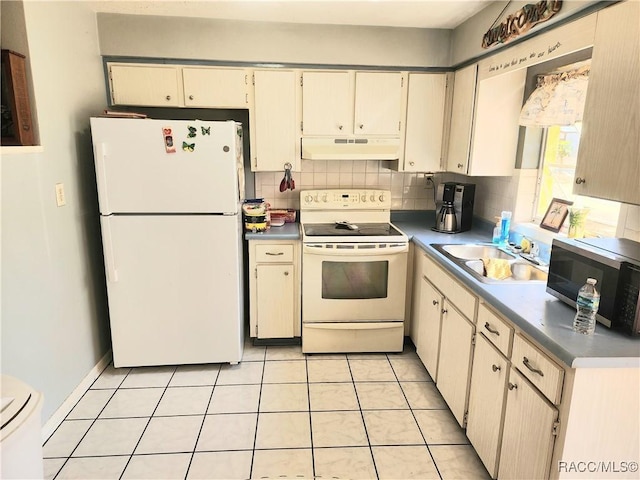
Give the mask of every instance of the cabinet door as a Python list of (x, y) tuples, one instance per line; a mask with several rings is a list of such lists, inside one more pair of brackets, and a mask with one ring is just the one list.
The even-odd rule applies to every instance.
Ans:
[(444, 298), (423, 276), (420, 281), (419, 317), (419, 328), (417, 349), (417, 353), (434, 381), (437, 381), (438, 362), (438, 358), (440, 346), (441, 328), (441, 311), (443, 307)]
[(185, 106), (194, 107), (237, 108), (248, 108), (248, 73), (242, 69), (208, 68), (183, 68), (182, 71), (184, 88)]
[(293, 170), (300, 171), (299, 163), (300, 159), (297, 123), (297, 90), (296, 73), (291, 70), (257, 70), (254, 72), (255, 82), (254, 98), (255, 142), (253, 149), (254, 160), (252, 163), (254, 171), (283, 171), (285, 162), (291, 163)]
[(447, 162), (447, 171), (466, 174), (471, 143), (472, 123), (474, 109), (477, 73), (477, 64), (475, 64), (464, 68), (455, 72), (454, 81), (449, 143)]
[(512, 367), (510, 371), (501, 451), (499, 467), (499, 479), (541, 479), (548, 478), (555, 436), (553, 432), (558, 412), (551, 404)]
[(294, 267), (290, 264), (259, 264), (256, 268), (257, 334), (258, 338), (289, 338), (294, 336)]
[(399, 135), (401, 124), (403, 74), (399, 72), (356, 72), (355, 89), (354, 135)]
[(467, 436), (493, 479), (497, 477), (497, 463), (501, 438), (509, 363), (506, 359), (482, 334), (478, 334), (476, 338), (471, 381), (470, 385), (467, 430)]
[(472, 343), (475, 326), (453, 308), (449, 302), (445, 300), (443, 309), (438, 370), (437, 386), (459, 424), (464, 427), (464, 416), (467, 406), (468, 392), (472, 355)]
[(162, 106), (180, 106), (182, 101), (180, 93), (179, 68), (172, 66), (151, 66), (129, 65), (109, 65), (112, 99), (112, 104), (117, 105)]
[(640, 2), (628, 1), (598, 11), (596, 31), (578, 156), (573, 193), (640, 205), (640, 190), (637, 185), (640, 174), (640, 163), (637, 156), (640, 151), (640, 123), (638, 119), (638, 107), (640, 103), (640, 33), (638, 25), (640, 14)]
[(404, 171), (419, 172), (437, 172), (442, 170), (442, 154), (446, 89), (446, 74), (417, 74), (409, 73), (408, 88), (407, 115), (405, 134), (405, 148)]
[(303, 130), (304, 135), (325, 135), (342, 136), (351, 134), (353, 130), (353, 78), (350, 72), (344, 71), (329, 72), (324, 71), (316, 72), (303, 72), (302, 102)]
[(473, 122), (472, 144), (469, 164), (467, 168), (468, 175), (485, 176), (512, 176), (514, 169), (520, 127), (518, 121), (523, 102), (525, 82), (527, 69), (523, 68), (515, 71), (487, 78), (478, 82), (475, 111)]

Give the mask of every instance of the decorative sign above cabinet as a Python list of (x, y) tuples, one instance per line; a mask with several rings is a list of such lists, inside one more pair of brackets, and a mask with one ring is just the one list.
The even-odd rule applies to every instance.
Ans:
[(510, 15), (501, 23), (497, 25), (492, 25), (488, 31), (484, 34), (482, 41), (482, 47), (486, 49), (496, 44), (505, 43), (527, 32), (537, 24), (548, 20), (561, 10), (562, 4), (562, 0), (542, 0), (534, 4), (527, 4), (521, 9)]

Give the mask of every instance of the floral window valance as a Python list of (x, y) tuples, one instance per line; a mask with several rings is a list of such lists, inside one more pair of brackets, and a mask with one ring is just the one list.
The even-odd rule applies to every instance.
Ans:
[(572, 125), (582, 120), (587, 88), (590, 65), (585, 65), (578, 69), (557, 73), (538, 76), (536, 88), (525, 103), (520, 113), (519, 124), (525, 126), (546, 127), (554, 125)]

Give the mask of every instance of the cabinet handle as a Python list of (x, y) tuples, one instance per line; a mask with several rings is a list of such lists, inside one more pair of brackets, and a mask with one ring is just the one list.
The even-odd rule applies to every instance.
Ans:
[(414, 166), (415, 164), (415, 162), (411, 161), (409, 163), (410, 166)]
[(530, 371), (539, 375), (543, 377), (544, 375), (544, 373), (542, 371), (531, 366), (527, 357), (523, 357), (523, 363)]
[(495, 372), (500, 371), (501, 369), (501, 367), (494, 364), (492, 364), (492, 371)]
[(192, 100), (194, 99), (194, 96), (193, 95), (189, 95), (189, 99)]
[(508, 385), (508, 389), (511, 390), (517, 389), (517, 385), (515, 384), (513, 384), (509, 382)]
[(463, 168), (464, 165), (462, 163), (458, 163), (457, 166), (457, 168)]
[(446, 314), (448, 311), (447, 309), (442, 309), (441, 312), (442, 314)]
[(486, 330), (490, 331), (489, 332), (498, 336), (500, 335), (500, 332), (496, 330), (491, 328), (490, 324), (487, 321), (484, 326)]
[(285, 271), (284, 274), (286, 276), (290, 275), (289, 274), (289, 271)]
[(273, 256), (280, 256), (284, 254), (284, 252), (279, 252), (275, 253), (271, 252), (266, 252), (266, 255)]
[(343, 129), (343, 125), (338, 125), (338, 129), (341, 130)]
[(585, 183), (586, 183), (586, 179), (579, 177), (577, 177), (575, 181), (576, 184), (579, 185)]
[(359, 129), (363, 129), (364, 125), (362, 124), (360, 124), (359, 127)]
[(432, 303), (434, 306), (439, 304), (439, 301), (437, 300), (432, 300)]
[(171, 100), (171, 96), (169, 95), (167, 95), (166, 98), (167, 101)]

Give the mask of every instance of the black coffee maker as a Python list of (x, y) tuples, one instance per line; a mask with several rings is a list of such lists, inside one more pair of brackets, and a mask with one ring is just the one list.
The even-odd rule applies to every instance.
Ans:
[(433, 230), (444, 233), (457, 233), (470, 230), (472, 226), (473, 209), (475, 190), (475, 184), (449, 182), (445, 182), (438, 185), (436, 192), (436, 221)]

